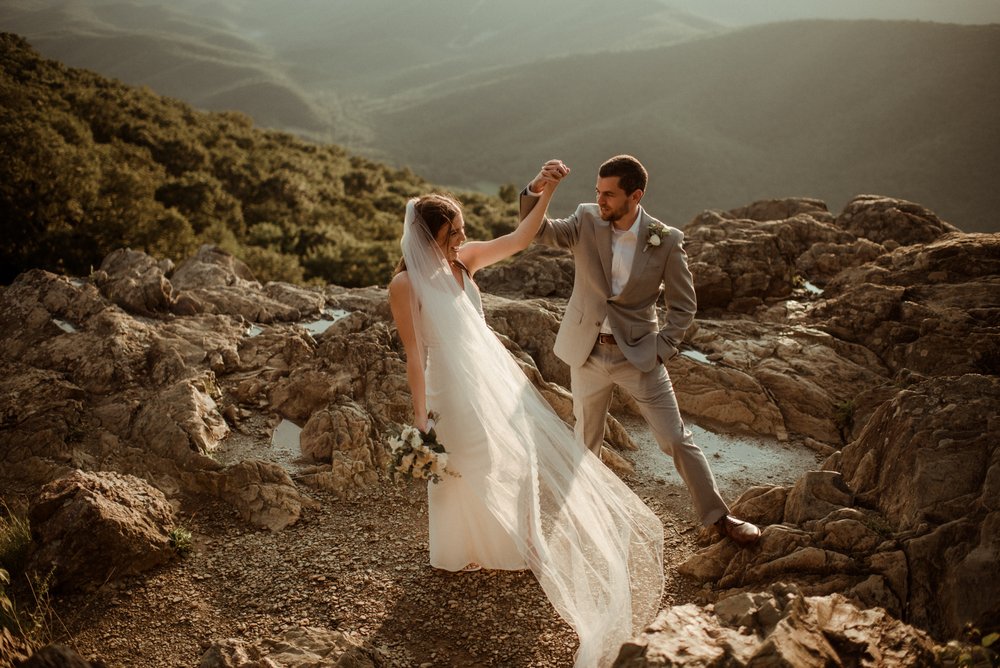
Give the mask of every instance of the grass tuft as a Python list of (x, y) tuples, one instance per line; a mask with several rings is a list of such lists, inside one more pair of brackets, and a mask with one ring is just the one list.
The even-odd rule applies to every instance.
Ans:
[(181, 526), (177, 526), (169, 533), (170, 544), (177, 554), (183, 557), (188, 556), (193, 550), (193, 539), (191, 531)]

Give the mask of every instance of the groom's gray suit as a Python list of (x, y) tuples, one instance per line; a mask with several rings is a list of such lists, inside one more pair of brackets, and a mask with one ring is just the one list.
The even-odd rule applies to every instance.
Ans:
[[(659, 245), (648, 244), (650, 225), (663, 225), (639, 207), (636, 249), (628, 279), (618, 295), (612, 296), (612, 225), (601, 218), (597, 204), (582, 204), (566, 219), (545, 219), (535, 241), (571, 250), (575, 259), (574, 287), (556, 338), (554, 353), (570, 366), (577, 434), (596, 455), (600, 452), (613, 386), (620, 385), (634, 397), (661, 449), (673, 458), (676, 468), (690, 490), (698, 517), (706, 527), (730, 512), (719, 493), (706, 458), (683, 423), (668, 374), (662, 362), (674, 358), (696, 311), (696, 294), (682, 245), (683, 235), (678, 229), (668, 228)], [(526, 189), (521, 194), (520, 207), (522, 220), (539, 200)], [(666, 322), (660, 327), (655, 306), (662, 286), (667, 310)], [(599, 343), (599, 333), (606, 317), (615, 342)]]

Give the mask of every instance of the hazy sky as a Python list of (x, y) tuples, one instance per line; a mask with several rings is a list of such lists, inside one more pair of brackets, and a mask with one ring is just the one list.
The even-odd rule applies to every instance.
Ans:
[(721, 23), (734, 26), (757, 23), (808, 18), (921, 20), (951, 23), (1000, 23), (1000, 0), (663, 0), (666, 4)]

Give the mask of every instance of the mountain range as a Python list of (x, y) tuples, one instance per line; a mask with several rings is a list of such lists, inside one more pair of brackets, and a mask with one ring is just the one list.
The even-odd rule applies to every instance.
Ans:
[(812, 20), (732, 27), (738, 9), (730, 2), (708, 19), (678, 2), (637, 0), (615, 7), (593, 1), (553, 0), (543, 11), (525, 0), (491, 3), (444, 0), (422, 3), (235, 0), (181, 1), (168, 7), (141, 0), (113, 2), (15, 0), (0, 10), (1, 25), (22, 34), (45, 55), (211, 109), (243, 110), (263, 126), (287, 130), (319, 142), (332, 142), (456, 188), (495, 192), (503, 184), (523, 185), (547, 157), (562, 157), (575, 170), (553, 204), (554, 213), (569, 213), (574, 202), (589, 199), (597, 166), (614, 153), (633, 152), (649, 167), (652, 179), (643, 204), (655, 215), (679, 227), (703, 209), (733, 207), (752, 200), (799, 195), (821, 198), (837, 209), (855, 194), (873, 192), (918, 201), (965, 231), (996, 231), (1000, 196), (991, 183), (1000, 166), (1000, 76), (992, 65), (1000, 60), (1000, 25), (965, 25), (907, 21)]

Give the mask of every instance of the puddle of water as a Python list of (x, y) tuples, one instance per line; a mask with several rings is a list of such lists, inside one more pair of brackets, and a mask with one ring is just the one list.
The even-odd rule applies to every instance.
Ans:
[(823, 289), (820, 288), (808, 281), (803, 282), (803, 287), (809, 292), (813, 294), (820, 295), (823, 293)]
[(298, 456), (300, 452), (300, 436), (302, 428), (287, 420), (282, 420), (275, 428), (271, 440), (271, 445), (274, 450), (284, 454), (289, 454), (293, 458)]
[[(807, 447), (780, 442), (771, 438), (725, 435), (712, 432), (690, 423), (686, 423), (706, 457), (724, 497), (731, 502), (745, 490), (756, 485), (773, 485), (790, 486), (806, 471), (818, 469), (822, 458)], [(673, 461), (661, 451), (645, 421), (641, 418), (629, 416), (619, 419), (639, 448), (638, 452), (628, 453), (638, 471), (669, 484), (684, 485), (674, 466)]]
[(707, 356), (703, 353), (699, 351), (695, 350), (685, 350), (681, 352), (681, 355), (702, 363), (712, 365), (715, 363), (710, 361)]
[(52, 322), (58, 326), (62, 330), (67, 333), (75, 333), (78, 331), (72, 324), (60, 319), (52, 318)]
[(267, 420), (266, 416), (255, 416), (242, 424), (243, 429), (231, 431), (212, 455), (220, 464), (229, 465), (250, 460), (260, 460), (280, 464), (286, 471), (293, 472), (301, 465), (300, 439), (301, 428), (287, 420), (283, 420), (272, 429), (266, 424)]
[(323, 333), (333, 324), (339, 320), (349, 315), (349, 311), (341, 309), (324, 309), (322, 316), (319, 320), (297, 323), (315, 336)]

